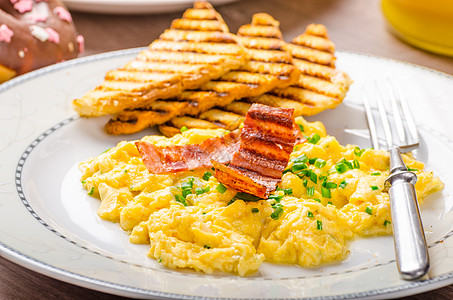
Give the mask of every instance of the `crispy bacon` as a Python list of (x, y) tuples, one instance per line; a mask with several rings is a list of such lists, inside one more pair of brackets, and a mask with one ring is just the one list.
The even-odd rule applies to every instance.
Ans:
[(239, 146), (239, 150), (235, 152), (229, 165), (219, 164), (213, 164), (215, 169), (215, 177), (224, 184), (240, 191), (248, 193), (263, 198), (267, 198), (270, 193), (275, 189), (282, 176), (282, 172), (286, 168), (289, 158), (297, 138), (294, 133), (295, 124), (293, 118), (293, 109), (275, 108), (259, 104), (253, 104), (249, 110), (246, 116), (240, 138)]
[(211, 159), (223, 163), (231, 161), (233, 153), (236, 152), (239, 146), (239, 131), (234, 131), (221, 137), (211, 138), (206, 140), (200, 144), (178, 146), (158, 147), (151, 143), (143, 141), (136, 141), (136, 146), (141, 155), (143, 161), (150, 173), (160, 174), (161, 173), (171, 173), (207, 167), (212, 167)]
[(169, 173), (215, 166), (215, 177), (222, 183), (236, 190), (254, 195), (261, 198), (267, 198), (271, 192), (275, 190), (278, 183), (281, 179), (283, 171), (286, 167), (291, 153), (296, 142), (300, 143), (304, 138), (293, 121), (293, 109), (275, 108), (259, 104), (253, 104), (247, 113), (241, 133), (234, 131), (222, 137), (213, 138), (206, 140), (200, 144), (179, 146), (159, 147), (147, 142), (141, 141), (136, 142), (137, 148), (141, 155), (145, 165), (151, 173)]

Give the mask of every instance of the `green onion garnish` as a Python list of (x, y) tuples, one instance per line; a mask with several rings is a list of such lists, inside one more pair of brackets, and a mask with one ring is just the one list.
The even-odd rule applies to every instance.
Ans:
[(240, 199), (246, 201), (256, 202), (257, 201), (262, 200), (262, 199), (258, 197), (247, 193), (239, 192), (237, 194), (236, 192), (235, 198)]
[(188, 130), (188, 127), (187, 126), (183, 126), (180, 128), (180, 132), (182, 133)]
[(92, 188), (91, 186), (90, 192), (89, 190), (88, 195), (91, 195), (89, 196), (93, 195), (95, 189), (94, 185)]
[(367, 206), (365, 210), (366, 213), (370, 215), (372, 215), (372, 208), (369, 206)]
[(182, 195), (185, 199), (189, 194), (192, 194), (192, 191), (188, 189), (184, 189), (186, 190), (182, 190)]
[(377, 190), (380, 188), (377, 186), (371, 186), (371, 189), (373, 190)]
[(382, 174), (379, 172), (373, 172), (371, 173), (370, 174), (370, 175), (375, 176), (379, 176)]
[(238, 198), (234, 197), (227, 203), (227, 207), (228, 206), (235, 202), (237, 199)]
[(358, 160), (356, 159), (354, 159), (353, 162), (353, 168), (358, 169), (360, 168), (360, 165)]
[(355, 147), (354, 152), (355, 155), (359, 157), (362, 155), (365, 150), (366, 149), (360, 149), (359, 147)]
[(307, 187), (307, 195), (311, 197), (314, 195), (315, 188), (313, 187)]
[(212, 173), (210, 172), (205, 172), (203, 176), (203, 179), (207, 181), (209, 180), (212, 175)]
[(292, 188), (287, 188), (289, 189), (283, 189), (284, 194), (287, 195), (292, 195), (293, 191)]
[(217, 191), (223, 194), (224, 193), (227, 191), (227, 187), (225, 186), (221, 183), (219, 183), (219, 184), (216, 188)]
[(328, 202), (326, 203), (332, 205), (334, 204), (330, 201)]
[(332, 189), (337, 188), (337, 184), (334, 184), (336, 183), (324, 181), (322, 185), (324, 187), (328, 189)]
[(303, 186), (306, 187), (307, 187), (308, 183), (308, 180), (307, 179), (303, 179)]
[(253, 213), (258, 213), (259, 211), (259, 209), (257, 208), (252, 208), (251, 211)]
[(414, 168), (407, 167), (407, 170), (412, 172), (416, 171), (420, 171), (418, 169)]
[(270, 215), (272, 219), (276, 220), (280, 217), (283, 212), (283, 206), (280, 204), (279, 204), (274, 207), (274, 212)]
[(212, 248), (210, 246), (206, 245), (204, 245), (204, 248), (208, 249)]
[(308, 162), (309, 158), (308, 160), (308, 157), (304, 154), (300, 156), (295, 158), (292, 158), (291, 161), (295, 163), (301, 162), (305, 163)]
[(388, 226), (386, 225), (391, 224), (391, 222), (387, 220), (385, 220), (383, 224), (384, 226)]
[(176, 201), (181, 203), (185, 206), (189, 206), (188, 205), (186, 202), (185, 197), (184, 199), (183, 195), (181, 195), (177, 194), (176, 196), (175, 194)]
[(284, 197), (281, 195), (271, 195), (267, 198), (270, 199), (272, 199), (278, 202)]
[(312, 218), (314, 217), (313, 213), (309, 211), (307, 213), (307, 217)]
[(162, 258), (158, 258), (157, 262), (160, 263), (162, 262)]
[(343, 189), (347, 186), (348, 182), (347, 184), (346, 180), (344, 180), (340, 183), (339, 187)]
[(206, 193), (210, 191), (210, 186), (208, 186), (210, 185), (207, 186), (202, 190)]
[(195, 191), (196, 194), (199, 195), (204, 193), (205, 192), (203, 188), (196, 188)]
[(326, 161), (322, 159), (320, 159), (318, 158), (315, 162), (315, 164), (314, 162), (315, 167), (319, 168), (323, 168), (326, 164)]
[(318, 220), (316, 220), (317, 225), (317, 229), (320, 230), (322, 230), (322, 221)]
[(297, 162), (295, 163), (294, 163), (291, 169), (292, 172), (294, 173), (303, 169), (306, 169), (307, 167), (307, 165), (305, 163), (301, 162)]
[(304, 126), (300, 124), (298, 124), (298, 126), (301, 132), (304, 132)]
[(309, 164), (314, 164), (318, 158), (312, 158), (310, 159), (309, 160)]
[(336, 171), (340, 174), (344, 173), (345, 172), (349, 169), (347, 165), (343, 162), (339, 162), (341, 163), (337, 163), (335, 166)]
[(331, 194), (330, 190), (324, 187), (321, 187), (321, 191), (322, 197), (327, 198), (331, 198)]
[(317, 178), (318, 180), (316, 173), (312, 171), (310, 171), (310, 173), (309, 177), (312, 182), (316, 184), (317, 184)]
[(321, 203), (321, 200), (318, 198), (314, 198), (313, 200), (319, 203)]
[(317, 144), (320, 139), (320, 136), (319, 135), (315, 133), (312, 137), (308, 138), (308, 142), (313, 144)]

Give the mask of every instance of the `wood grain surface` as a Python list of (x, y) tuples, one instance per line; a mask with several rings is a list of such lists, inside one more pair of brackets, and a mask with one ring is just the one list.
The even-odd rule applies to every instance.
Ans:
[[(232, 31), (236, 32), (240, 25), (249, 22), (253, 13), (262, 12), (270, 13), (281, 22), (281, 28), (287, 41), (303, 32), (305, 26), (311, 23), (321, 23), (327, 26), (330, 36), (339, 50), (347, 50), (392, 58), (438, 70), (453, 75), (453, 58), (433, 54), (413, 47), (402, 42), (390, 32), (380, 10), (380, 2), (376, 0), (267, 0), (244, 0), (217, 7)], [(78, 31), (85, 36), (86, 46), (86, 55), (127, 48), (146, 46), (170, 25), (171, 20), (180, 16), (180, 12), (156, 15), (104, 15), (73, 12), (73, 18)], [(125, 299), (125, 298), (106, 294), (76, 286), (34, 272), (0, 257), (0, 299)], [(453, 285), (410, 297), (403, 299), (453, 299)]]

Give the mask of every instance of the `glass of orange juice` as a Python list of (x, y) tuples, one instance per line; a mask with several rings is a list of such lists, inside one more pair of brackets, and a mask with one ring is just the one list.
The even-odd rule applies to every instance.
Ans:
[(410, 44), (428, 51), (449, 56), (453, 56), (453, 0), (381, 0), (383, 13), (390, 25), (397, 35)]

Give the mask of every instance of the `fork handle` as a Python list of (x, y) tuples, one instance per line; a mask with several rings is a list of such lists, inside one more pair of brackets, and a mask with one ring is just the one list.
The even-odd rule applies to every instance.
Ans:
[(390, 163), (391, 173), (386, 182), (391, 184), (389, 191), (391, 214), (397, 265), (400, 273), (403, 279), (412, 280), (417, 279), (423, 276), (428, 272), (429, 266), (429, 256), (419, 210), (417, 198), (414, 185), (417, 180), (417, 176), (412, 172), (408, 171), (402, 159), (398, 148), (389, 149), (391, 162)]

